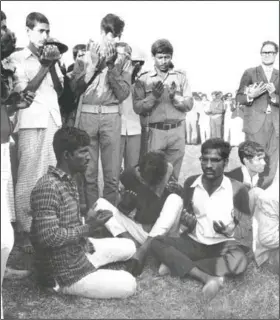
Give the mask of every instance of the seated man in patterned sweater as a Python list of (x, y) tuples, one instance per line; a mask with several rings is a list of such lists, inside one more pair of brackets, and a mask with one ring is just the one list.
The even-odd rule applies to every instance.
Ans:
[(91, 208), (87, 214), (86, 224), (84, 224), (80, 215), (79, 198), (76, 182), (73, 178), (76, 173), (85, 171), (89, 161), (89, 150), (90, 138), (86, 132), (76, 128), (67, 127), (58, 130), (55, 134), (53, 141), (53, 147), (58, 162), (56, 167), (50, 166), (47, 173), (39, 179), (31, 194), (31, 213), (33, 217), (31, 231), (31, 240), (35, 250), (36, 262), (36, 267), (38, 274), (38, 279), (46, 285), (65, 294), (82, 296), (89, 298), (124, 298), (133, 294), (136, 289), (136, 282), (134, 277), (126, 271), (99, 269), (101, 266), (118, 261), (124, 261), (130, 259), (136, 251), (133, 241), (126, 239), (96, 239), (92, 238), (94, 231), (112, 217), (112, 213), (108, 211), (102, 211)]

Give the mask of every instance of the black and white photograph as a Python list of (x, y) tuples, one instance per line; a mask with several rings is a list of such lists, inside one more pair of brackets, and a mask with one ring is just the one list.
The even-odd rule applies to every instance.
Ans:
[(279, 319), (279, 1), (11, 1), (3, 0), (1, 4), (1, 319)]

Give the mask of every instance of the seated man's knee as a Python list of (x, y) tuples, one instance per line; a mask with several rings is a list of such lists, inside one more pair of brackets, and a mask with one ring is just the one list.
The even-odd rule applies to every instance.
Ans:
[(122, 238), (123, 246), (123, 247), (125, 258), (124, 260), (126, 260), (132, 257), (136, 252), (136, 246), (134, 242), (130, 239), (126, 239)]
[(136, 292), (137, 286), (136, 280), (129, 272), (125, 271), (118, 271), (122, 274), (120, 274), (122, 281), (121, 280), (122, 286), (122, 290), (120, 294), (120, 298), (125, 298), (131, 296)]
[(240, 250), (234, 250), (236, 251), (232, 251), (229, 256), (228, 255), (230, 273), (234, 275), (238, 275), (241, 274), (246, 271), (248, 264), (248, 260), (244, 252)]

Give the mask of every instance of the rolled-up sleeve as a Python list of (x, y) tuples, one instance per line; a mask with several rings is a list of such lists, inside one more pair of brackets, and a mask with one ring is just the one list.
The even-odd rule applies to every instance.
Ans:
[(47, 182), (39, 187), (35, 187), (31, 195), (31, 213), (33, 218), (32, 227), (32, 233), (38, 243), (43, 247), (60, 247), (67, 244), (77, 243), (81, 237), (87, 236), (89, 229), (89, 225), (82, 225), (66, 228), (60, 227), (58, 215), (60, 203), (59, 198), (59, 191), (49, 182)]
[(139, 79), (135, 82), (133, 89), (133, 108), (136, 114), (143, 115), (152, 110), (152, 108), (156, 106), (157, 102), (157, 100), (154, 95), (150, 92), (146, 93), (144, 80), (143, 81)]
[(108, 69), (107, 75), (108, 79), (108, 82), (114, 94), (120, 103), (124, 101), (129, 95), (131, 91), (130, 86), (131, 88), (131, 76), (129, 72), (121, 70), (120, 69), (118, 65), (115, 65), (113, 69)]
[(176, 92), (174, 97), (173, 102), (174, 107), (183, 112), (185, 112), (190, 111), (193, 107), (194, 102), (192, 96), (191, 88), (188, 82), (188, 80), (185, 74), (182, 74), (182, 80), (181, 78), (182, 88), (182, 92), (181, 94), (177, 92)]

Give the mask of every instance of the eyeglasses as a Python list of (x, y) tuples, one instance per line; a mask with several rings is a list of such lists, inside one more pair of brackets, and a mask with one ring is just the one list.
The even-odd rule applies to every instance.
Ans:
[(201, 156), (199, 159), (201, 163), (206, 164), (208, 163), (209, 160), (211, 163), (218, 163), (224, 159), (220, 158), (206, 158)]
[(265, 51), (261, 52), (261, 55), (270, 55), (271, 56), (276, 54), (276, 52), (268, 51)]

